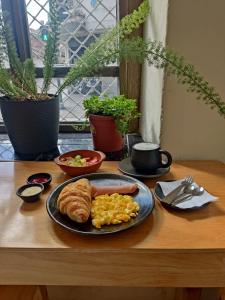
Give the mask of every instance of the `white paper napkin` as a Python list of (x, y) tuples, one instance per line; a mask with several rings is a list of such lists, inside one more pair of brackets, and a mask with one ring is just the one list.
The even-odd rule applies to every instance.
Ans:
[[(184, 209), (188, 208), (199, 207), (209, 202), (213, 202), (217, 200), (218, 198), (210, 194), (206, 191), (204, 191), (204, 193), (202, 195), (198, 196), (192, 196), (192, 198), (188, 199), (188, 201), (183, 202), (176, 205), (176, 207), (178, 207)], [(180, 185), (180, 183), (185, 179), (182, 179), (180, 180), (168, 182), (163, 182), (161, 181), (157, 182), (160, 186), (165, 196), (178, 186)], [(195, 183), (192, 183), (197, 186), (199, 186)]]

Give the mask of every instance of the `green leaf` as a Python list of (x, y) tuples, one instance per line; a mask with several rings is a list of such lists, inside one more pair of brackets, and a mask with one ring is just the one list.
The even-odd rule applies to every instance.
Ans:
[(57, 59), (57, 46), (59, 39), (59, 21), (56, 3), (55, 1), (50, 1), (49, 3), (51, 15), (50, 16), (50, 30), (47, 42), (45, 49), (44, 62), (44, 80), (43, 84), (42, 91), (43, 94), (47, 94), (52, 78), (54, 74), (54, 64), (56, 63)]
[(32, 92), (32, 94), (37, 96), (37, 88), (35, 76), (35, 67), (32, 59), (27, 59), (24, 63), (24, 75), (25, 81), (29, 84), (29, 88)]

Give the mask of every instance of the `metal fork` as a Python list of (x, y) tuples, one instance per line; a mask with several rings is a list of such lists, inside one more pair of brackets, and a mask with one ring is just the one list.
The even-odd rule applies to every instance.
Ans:
[(166, 204), (171, 204), (181, 191), (183, 188), (193, 183), (193, 179), (192, 176), (187, 176), (181, 183), (178, 187), (173, 190), (167, 195), (163, 198), (163, 202), (168, 203)]

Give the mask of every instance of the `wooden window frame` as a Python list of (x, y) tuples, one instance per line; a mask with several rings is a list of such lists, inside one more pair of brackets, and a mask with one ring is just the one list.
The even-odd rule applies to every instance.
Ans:
[[(141, 80), (141, 76), (142, 68), (141, 64), (133, 62), (129, 62), (125, 61), (120, 64), (120, 92), (128, 97), (133, 99), (137, 99), (138, 103), (140, 103)], [(120, 18), (121, 18), (130, 13), (139, 6), (142, 2), (142, 0), (120, 0), (119, 2)], [(131, 37), (136, 36), (143, 36), (143, 25), (141, 26), (132, 35), (131, 33)]]

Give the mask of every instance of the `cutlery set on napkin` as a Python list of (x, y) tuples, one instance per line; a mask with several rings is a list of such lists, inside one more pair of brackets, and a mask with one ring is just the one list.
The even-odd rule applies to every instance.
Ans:
[(156, 187), (154, 193), (157, 198), (163, 203), (173, 208), (185, 209), (198, 208), (202, 206), (207, 203), (217, 200), (217, 198), (210, 194), (202, 187), (197, 185), (193, 180), (192, 176), (188, 176), (181, 180), (163, 182), (161, 181), (157, 182)]

